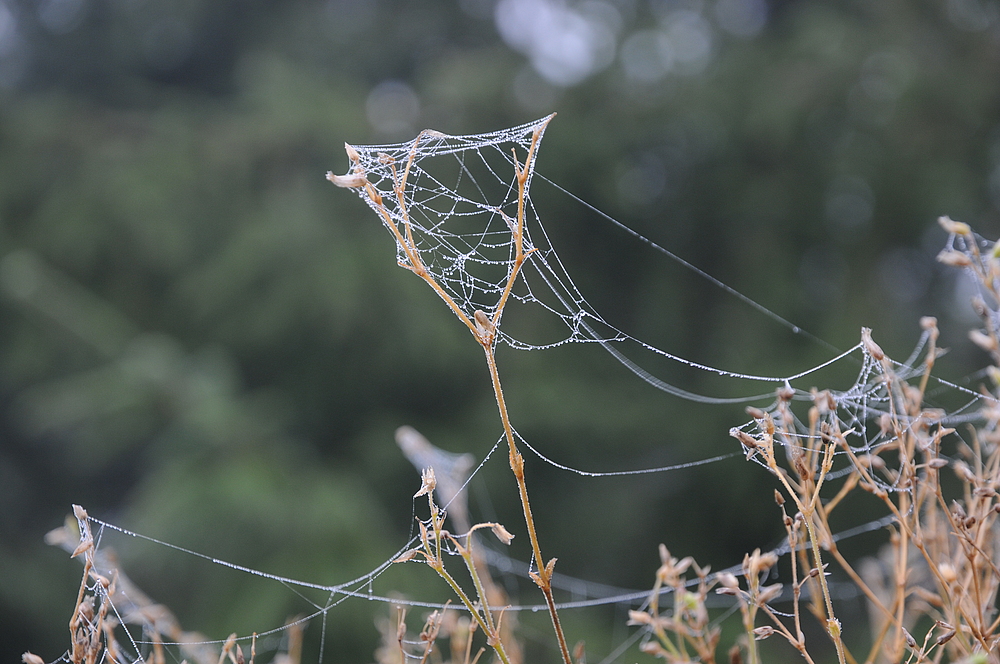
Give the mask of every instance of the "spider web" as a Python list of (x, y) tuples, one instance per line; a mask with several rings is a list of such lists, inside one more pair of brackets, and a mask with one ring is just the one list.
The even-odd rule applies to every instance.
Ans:
[[(512, 332), (497, 323), (497, 340), (516, 350), (542, 350), (570, 343), (596, 343), (646, 383), (677, 397), (701, 403), (743, 403), (772, 398), (774, 389), (738, 397), (721, 397), (693, 393), (661, 379), (627, 355), (623, 347), (634, 347), (699, 371), (755, 383), (781, 384), (814, 373), (858, 349), (854, 347), (815, 367), (791, 376), (762, 376), (727, 370), (689, 360), (632, 336), (604, 319), (580, 292), (551, 243), (530, 194), (539, 145), (552, 115), (536, 121), (501, 131), (475, 135), (451, 136), (427, 129), (412, 141), (390, 145), (346, 146), (352, 162), (351, 172), (345, 176), (327, 175), (335, 184), (351, 188), (369, 205), (396, 240), (397, 262), (410, 270), (410, 244), (432, 279), (470, 320), (478, 309), (492, 318), (501, 302), (532, 310), (516, 317), (542, 322), (529, 331)], [(515, 231), (522, 226), (525, 257), (508, 302), (502, 299), (516, 259)], [(801, 335), (804, 331), (714, 279), (716, 283)], [(520, 189), (515, 174), (523, 168), (526, 178)], [(547, 319), (558, 321), (558, 325), (545, 325)], [(682, 260), (687, 267), (709, 276)]]
[[(900, 413), (894, 405), (900, 391), (920, 380), (935, 352), (933, 327), (928, 325), (909, 359), (891, 363), (865, 332), (859, 344), (815, 367), (790, 376), (774, 377), (738, 373), (692, 362), (630, 336), (604, 320), (577, 289), (550, 242), (529, 193), (540, 141), (551, 116), (512, 129), (473, 136), (450, 136), (427, 130), (410, 142), (378, 146), (347, 146), (353, 167), (347, 176), (327, 176), (337, 184), (354, 188), (396, 238), (396, 261), (414, 272), (414, 250), (423, 268), (442, 289), (438, 294), (471, 321), (482, 311), (497, 323), (494, 341), (521, 350), (539, 350), (571, 343), (595, 343), (647, 383), (674, 396), (710, 404), (770, 399), (771, 405), (751, 411), (752, 419), (733, 430), (749, 459), (761, 463), (752, 442), (765, 434), (765, 413), (783, 426), (777, 441), (792, 459), (815, 433), (815, 423), (801, 419), (791, 404), (796, 400), (818, 409), (822, 420), (846, 434), (851, 450), (837, 453), (838, 466), (826, 476), (833, 481), (851, 472), (854, 457), (875, 454), (896, 442), (898, 432), (884, 425), (884, 417), (897, 416), (904, 427), (937, 426), (978, 419), (983, 395), (941, 380), (941, 388), (964, 396), (965, 403), (949, 412)], [(400, 554), (416, 544), (416, 535), (367, 574), (334, 585), (320, 584), (259, 571), (143, 535), (103, 520), (79, 515), (76, 530), (67, 525), (49, 540), (72, 551), (85, 531), (96, 530), (90, 561), (99, 578), (118, 577), (113, 593), (95, 578), (87, 587), (117, 615), (132, 650), (122, 661), (143, 661), (154, 643), (143, 636), (143, 630), (172, 637), (182, 656), (201, 664), (214, 664), (205, 649), (225, 642), (186, 634), (121, 574), (113, 558), (104, 554), (102, 537), (138, 538), (268, 582), (281, 584), (300, 597), (309, 609), (297, 624), (320, 618), (324, 636), (328, 616), (348, 600), (362, 599), (415, 607), (442, 608), (437, 602), (399, 599), (378, 584)], [(624, 354), (618, 347), (627, 343), (692, 368), (735, 380), (775, 384), (778, 390), (734, 399), (697, 395), (660, 380)], [(401, 431), (400, 446), (416, 465), (432, 465), (449, 484), (447, 494), (439, 496), (453, 515), (465, 513), (466, 489), (504, 440), (501, 436), (477, 466), (468, 455), (447, 455), (414, 439), (414, 431)], [(602, 605), (633, 606), (648, 599), (649, 591), (616, 588), (556, 574), (553, 585), (566, 593), (558, 608), (571, 611)], [(848, 390), (816, 392), (793, 388), (790, 383), (829, 365), (849, 359), (859, 364), (858, 375)], [(736, 452), (672, 466), (608, 472), (576, 469), (549, 458), (518, 433), (517, 440), (549, 465), (589, 478), (672, 471), (733, 457)], [(518, 309), (535, 310), (559, 325), (509, 331), (500, 325), (501, 306), (512, 275), (518, 277), (508, 296)], [(530, 567), (497, 549), (487, 551), (491, 568), (526, 577)], [(853, 526), (836, 537), (844, 539), (884, 527), (890, 522), (883, 516)], [(890, 472), (873, 481), (886, 492), (914, 490), (896, 483)], [(514, 273), (518, 250), (513, 237), (523, 223), (524, 264)], [(279, 637), (288, 626), (269, 626), (259, 636)], [(507, 606), (506, 611), (539, 611), (544, 604)], [(633, 635), (603, 661), (610, 662), (635, 639)], [(952, 236), (948, 247), (965, 252), (967, 248)], [(788, 545), (778, 544), (774, 552), (788, 555)], [(739, 564), (718, 573), (740, 574)]]

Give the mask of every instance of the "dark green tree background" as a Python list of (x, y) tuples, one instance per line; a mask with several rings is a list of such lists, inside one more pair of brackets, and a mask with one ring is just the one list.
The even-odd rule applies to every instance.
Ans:
[[(865, 324), (891, 355), (905, 357), (918, 335), (920, 315), (939, 315), (950, 356), (941, 371), (965, 377), (985, 361), (964, 339), (970, 315), (958, 280), (932, 263), (943, 237), (934, 220), (946, 213), (993, 237), (1000, 231), (1000, 7), (995, 0), (839, 2), (757, 0), (413, 1), (0, 0), (0, 569), (0, 660), (13, 661), (29, 649), (52, 661), (64, 650), (80, 567), (42, 539), (77, 504), (121, 526), (249, 567), (321, 583), (337, 583), (371, 569), (405, 543), (418, 476), (391, 441), (396, 426), (413, 424), (444, 449), (486, 455), (500, 431), (481, 353), (428, 288), (395, 265), (392, 241), (360, 201), (323, 180), (326, 170), (347, 170), (342, 144), (406, 140), (424, 126), (454, 134), (498, 129), (558, 111), (540, 151), (540, 173), (834, 346), (850, 348)], [(639, 479), (583, 479), (528, 460), (543, 543), (564, 574), (638, 590), (651, 583), (658, 541), (720, 569), (781, 535), (768, 480), (757, 467), (737, 459)], [(827, 348), (777, 325), (538, 180), (532, 193), (555, 246), (584, 294), (606, 318), (640, 338), (692, 360), (759, 374), (793, 374), (832, 355)], [(738, 409), (692, 406), (645, 386), (594, 347), (575, 346), (542, 353), (500, 352), (512, 416), (521, 433), (559, 462), (589, 470), (615, 470), (688, 462), (736, 450), (726, 431), (746, 418)], [(272, 628), (307, 606), (285, 589), (157, 547), (118, 537), (112, 543), (136, 583), (176, 612), (184, 626), (216, 637)], [(372, 619), (387, 607), (356, 601), (329, 614), (325, 662), (369, 661), (377, 635)], [(510, 474), (498, 456), (473, 483), (473, 513), (517, 526), (520, 519)], [(626, 635), (622, 611), (569, 614), (570, 639), (585, 634), (596, 662)], [(381, 585), (431, 599), (446, 597), (433, 579), (410, 569)], [(733, 389), (671, 365), (649, 367), (692, 391)], [(539, 661), (552, 660), (544, 621), (525, 634)], [(857, 369), (849, 366), (826, 387), (846, 387)], [(314, 659), (319, 625), (308, 632)]]

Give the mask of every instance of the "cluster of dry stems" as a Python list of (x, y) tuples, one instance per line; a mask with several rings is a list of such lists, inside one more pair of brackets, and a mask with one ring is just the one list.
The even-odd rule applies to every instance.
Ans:
[[(70, 649), (58, 660), (70, 664), (127, 664), (145, 659), (151, 664), (165, 664), (172, 655), (168, 655), (165, 645), (177, 645), (183, 658), (180, 664), (248, 664), (235, 634), (231, 634), (219, 650), (211, 646), (209, 640), (199, 633), (184, 631), (173, 613), (164, 605), (153, 602), (125, 575), (112, 549), (96, 545), (88, 515), (84, 507), (73, 505), (74, 516), (67, 519), (65, 524), (47, 534), (46, 543), (66, 549), (72, 558), (82, 557), (84, 567), (80, 587), (70, 621)], [(291, 618), (286, 628), (285, 650), (274, 657), (273, 664), (300, 664), (304, 620)], [(136, 629), (141, 631), (143, 645), (149, 645), (149, 654), (132, 656), (126, 654), (116, 635), (122, 622), (131, 626), (128, 638), (133, 639)], [(45, 664), (45, 660), (33, 653), (27, 652), (22, 655), (23, 664)], [(256, 656), (256, 633), (251, 640), (249, 664), (254, 664)], [(140, 644), (134, 641), (128, 644), (130, 652), (135, 652)]]
[[(862, 342), (866, 360), (875, 364), (873, 400), (862, 407), (882, 411), (865, 433), (866, 417), (849, 419), (852, 428), (845, 429), (838, 402), (828, 391), (814, 391), (805, 423), (792, 414), (792, 390), (778, 389), (776, 403), (767, 410), (748, 408), (754, 424), (730, 431), (751, 458), (755, 458), (778, 480), (775, 495), (787, 535), (789, 583), (764, 585), (779, 561), (778, 554), (755, 552), (744, 559), (741, 578), (729, 572), (712, 576), (688, 558), (678, 562), (662, 547), (660, 568), (646, 610), (631, 612), (631, 623), (649, 630), (642, 650), (670, 662), (715, 662), (720, 629), (707, 619), (708, 590), (735, 598), (743, 619), (744, 637), (728, 653), (729, 662), (762, 662), (757, 642), (774, 637), (783, 639), (809, 663), (816, 662), (802, 629), (802, 615), (809, 612), (824, 628), (840, 663), (1000, 662), (1000, 612), (998, 606), (1000, 535), (996, 522), (1000, 511), (1000, 410), (996, 398), (1000, 361), (1000, 243), (988, 246), (965, 225), (943, 217), (939, 222), (951, 237), (939, 261), (969, 270), (981, 290), (972, 303), (984, 326), (969, 337), (992, 356), (993, 392), (983, 387), (976, 426), (949, 428), (945, 411), (927, 405), (927, 389), (938, 350), (936, 320), (922, 319), (927, 347), (920, 366), (911, 367), (892, 362), (863, 329)], [(890, 516), (888, 543), (879, 555), (852, 563), (839, 551), (830, 516), (849, 499), (874, 502), (869, 513), (883, 512)], [(827, 579), (833, 574), (856, 587), (867, 601), (871, 638), (857, 653), (847, 647)], [(661, 615), (658, 599), (664, 586), (674, 590), (673, 612)], [(848, 473), (829, 478), (836, 454), (848, 458)], [(688, 567), (697, 572), (694, 581), (684, 578)], [(955, 480), (941, 475), (949, 469)]]

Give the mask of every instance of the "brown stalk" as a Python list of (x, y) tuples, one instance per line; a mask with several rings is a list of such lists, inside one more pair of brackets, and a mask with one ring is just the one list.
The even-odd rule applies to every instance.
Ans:
[(402, 173), (390, 162), (394, 182), (393, 189), (404, 227), (401, 231), (384, 204), (381, 194), (367, 179), (357, 153), (348, 146), (348, 155), (353, 164), (351, 176), (335, 176), (328, 173), (328, 179), (341, 186), (362, 187), (405, 255), (407, 261), (399, 263), (424, 280), (445, 302), (452, 311), (471, 332), (484, 351), (502, 424), (509, 449), (509, 463), (516, 480), (520, 499), (537, 572), (531, 576), (544, 595), (564, 664), (572, 664), (571, 656), (560, 622), (551, 586), (555, 559), (545, 562), (542, 556), (530, 505), (524, 474), (523, 458), (517, 448), (504, 399), (494, 352), (497, 330), (505, 307), (524, 262), (534, 249), (524, 252), (525, 201), (527, 192), (527, 181), (538, 144), (548, 121), (535, 128), (523, 166), (514, 153), (514, 171), (518, 189), (517, 216), (512, 229), (512, 239), (515, 252), (504, 288), (491, 318), (477, 310), (471, 319), (425, 268), (414, 240), (405, 198), (405, 185), (420, 142), (428, 132), (424, 131), (415, 140)]

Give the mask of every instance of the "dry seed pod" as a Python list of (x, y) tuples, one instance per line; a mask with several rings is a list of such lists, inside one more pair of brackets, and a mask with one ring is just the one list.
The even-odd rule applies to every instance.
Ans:
[(987, 352), (995, 352), (997, 349), (997, 343), (996, 339), (980, 330), (974, 330), (969, 331), (969, 337), (971, 341), (983, 350)]
[(968, 224), (961, 222), (957, 222), (946, 216), (941, 216), (938, 220), (939, 225), (947, 232), (951, 234), (962, 235), (967, 235), (971, 234), (971, 229)]
[(871, 329), (863, 326), (861, 334), (862, 338), (862, 343), (867, 353), (875, 359), (880, 361), (885, 358), (885, 354), (877, 343), (874, 342), (871, 335)]
[(477, 331), (480, 337), (485, 339), (493, 335), (494, 329), (494, 325), (485, 312), (477, 309), (474, 313), (474, 320)]
[(359, 174), (355, 174), (337, 175), (331, 171), (326, 173), (326, 178), (335, 185), (342, 188), (356, 188), (363, 187), (367, 182), (366, 176)]
[(879, 469), (883, 469), (886, 465), (884, 459), (877, 455), (866, 454), (859, 457), (858, 458), (860, 465), (870, 468)]
[(43, 659), (39, 656), (33, 653), (29, 652), (22, 653), (22, 660), (23, 664), (45, 664)]
[(491, 526), (492, 531), (497, 538), (504, 544), (509, 545), (515, 536), (505, 529), (504, 526), (498, 523), (493, 523)]
[(761, 640), (765, 639), (774, 634), (775, 631), (773, 627), (767, 625), (756, 628), (752, 631), (756, 640)]
[(819, 410), (820, 414), (825, 415), (836, 410), (836, 401), (833, 396), (828, 390), (816, 391), (814, 387), (812, 395), (814, 403)]
[(652, 655), (655, 657), (660, 657), (666, 659), (669, 654), (657, 641), (651, 641), (653, 640), (640, 644), (639, 649), (643, 653)]
[(962, 268), (971, 266), (973, 261), (965, 254), (956, 250), (950, 249), (944, 249), (937, 256), (937, 261), (948, 266)]
[(761, 589), (758, 595), (757, 600), (758, 605), (763, 605), (769, 603), (780, 595), (783, 587), (779, 582)]
[(989, 311), (985, 302), (981, 296), (977, 295), (971, 299), (970, 303), (975, 313), (979, 316), (984, 318), (988, 315)]
[(752, 450), (758, 448), (758, 441), (751, 435), (737, 428), (730, 429), (730, 435), (738, 440), (746, 447)]
[(928, 462), (928, 467), (934, 469), (941, 469), (949, 464), (948, 460), (939, 457), (933, 459)]
[(646, 625), (653, 625), (653, 617), (649, 614), (643, 611), (629, 610), (628, 614), (629, 618), (627, 624), (631, 626)]
[(975, 482), (976, 478), (974, 474), (967, 464), (961, 461), (957, 461), (955, 464), (954, 470), (959, 479), (967, 483), (971, 484)]
[(87, 537), (80, 542), (80, 543), (72, 553), (70, 557), (73, 558), (78, 556), (92, 549), (94, 545), (93, 540)]
[(418, 549), (411, 549), (406, 551), (392, 561), (394, 563), (402, 563), (407, 562), (415, 558), (418, 554), (420, 550)]
[(723, 572), (718, 575), (717, 579), (720, 586), (720, 589), (723, 588), (735, 591), (739, 589), (739, 582), (735, 575), (729, 572)]

